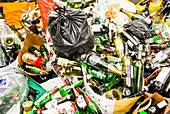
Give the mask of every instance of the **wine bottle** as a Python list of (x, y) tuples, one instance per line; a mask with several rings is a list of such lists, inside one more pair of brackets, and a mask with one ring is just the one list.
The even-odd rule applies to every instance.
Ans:
[(140, 19), (144, 20), (147, 25), (148, 23), (148, 25), (152, 23), (151, 19), (147, 18), (145, 18), (142, 16), (138, 14), (131, 12), (128, 11), (122, 8), (120, 8), (120, 12), (122, 12), (127, 15), (130, 19), (135, 20), (136, 19)]
[(137, 60), (134, 65), (133, 70), (133, 86), (134, 84), (133, 88), (133, 92), (135, 93), (141, 91), (143, 87), (144, 83), (143, 77), (144, 71), (144, 66), (141, 60), (142, 56), (143, 45), (140, 44), (138, 48), (138, 55)]
[(117, 54), (119, 58), (122, 58), (124, 55), (124, 46), (122, 41), (122, 37), (120, 33), (116, 32), (114, 38), (113, 36), (113, 41), (115, 45), (116, 51)]
[(124, 81), (124, 86), (131, 87), (133, 87), (133, 81), (132, 83), (133, 79), (132, 81), (133, 74), (132, 70), (133, 72), (132, 68), (133, 70), (132, 63), (132, 59), (129, 55), (129, 52), (127, 43), (125, 43), (125, 54), (122, 58), (121, 60), (122, 66), (122, 71), (126, 73), (128, 75), (126, 77), (122, 77)]
[(119, 70), (111, 64), (106, 63), (106, 62), (99, 57), (93, 54), (89, 54), (87, 57), (87, 63), (91, 65), (92, 66), (96, 66), (105, 71), (109, 71), (108, 72), (117, 74), (122, 76), (126, 76), (126, 72), (125, 74), (124, 72)]

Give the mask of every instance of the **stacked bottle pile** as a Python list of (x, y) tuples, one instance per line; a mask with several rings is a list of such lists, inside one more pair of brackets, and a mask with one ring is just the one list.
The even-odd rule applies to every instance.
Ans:
[(50, 54), (49, 54), (47, 49), (46, 49), (45, 45), (41, 45), (40, 48), (40, 50), (39, 50), (33, 46), (31, 46), (28, 48), (28, 52), (25, 52), (22, 56), (22, 60), (24, 63), (23, 67), (22, 68), (26, 71), (33, 74), (43, 74), (48, 75), (48, 71), (46, 71), (46, 63), (49, 62)]

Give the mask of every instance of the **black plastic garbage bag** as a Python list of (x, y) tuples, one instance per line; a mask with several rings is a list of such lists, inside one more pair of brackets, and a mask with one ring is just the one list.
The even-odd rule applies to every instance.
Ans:
[[(94, 44), (93, 35), (89, 26), (87, 22), (87, 17), (82, 10), (68, 9), (59, 7), (55, 5), (53, 8), (56, 11), (52, 14), (50, 15), (49, 13), (49, 18), (47, 26), (48, 26), (48, 30), (51, 36), (51, 39), (54, 47), (56, 51), (63, 54), (68, 57), (77, 54), (82, 54), (87, 53), (93, 48)], [(57, 8), (54, 8), (55, 7)]]
[(135, 20), (130, 22), (126, 24), (124, 24), (123, 28), (124, 26), (125, 30), (130, 32), (138, 38), (139, 38), (139, 40), (143, 41), (145, 39), (153, 37), (153, 35), (148, 28), (143, 20), (137, 19), (139, 20)]

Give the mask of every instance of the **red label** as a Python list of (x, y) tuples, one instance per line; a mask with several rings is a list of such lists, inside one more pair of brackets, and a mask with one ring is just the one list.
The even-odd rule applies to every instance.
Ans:
[(58, 90), (56, 88), (53, 88), (53, 89), (49, 91), (53, 94)]
[(91, 102), (91, 98), (87, 95), (85, 98), (85, 99), (88, 104), (90, 100)]
[(19, 96), (18, 94), (14, 94), (12, 98), (12, 99), (16, 100), (20, 97)]
[(76, 87), (76, 89), (80, 94), (80, 90), (79, 87)]
[(37, 109), (37, 114), (42, 114), (42, 109)]
[(39, 51), (36, 55), (39, 57), (41, 54)]
[(44, 69), (40, 69), (40, 74), (45, 74), (45, 70)]
[(67, 79), (65, 79), (66, 84), (69, 85), (69, 80)]
[(111, 53), (112, 51), (112, 49), (107, 49), (107, 52)]

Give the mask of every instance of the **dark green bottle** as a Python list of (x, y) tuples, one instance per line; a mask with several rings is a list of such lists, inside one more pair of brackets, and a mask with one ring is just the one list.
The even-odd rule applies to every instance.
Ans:
[(46, 49), (45, 45), (41, 45), (40, 48), (41, 53), (44, 55), (44, 60), (45, 58), (46, 62), (49, 62), (50, 54), (49, 54), (47, 49)]
[(48, 75), (49, 74), (48, 71), (45, 70), (38, 67), (33, 66), (25, 64), (23, 67), (24, 70), (30, 73), (37, 74), (43, 74)]
[(38, 57), (44, 58), (43, 57), (43, 56), (41, 52), (36, 48), (34, 46), (30, 46), (28, 49), (28, 53), (29, 52), (37, 56)]
[(48, 91), (47, 91), (38, 99), (34, 102), (34, 104), (38, 109), (41, 108), (42, 104), (43, 105), (52, 99), (53, 94), (57, 92), (58, 90), (59, 92), (59, 89), (56, 85), (52, 90)]
[(120, 77), (118, 78), (114, 79), (116, 80), (111, 81), (108, 83), (106, 83), (102, 84), (102, 87), (106, 88), (106, 91), (110, 90), (110, 89), (118, 83), (120, 82), (121, 78)]

